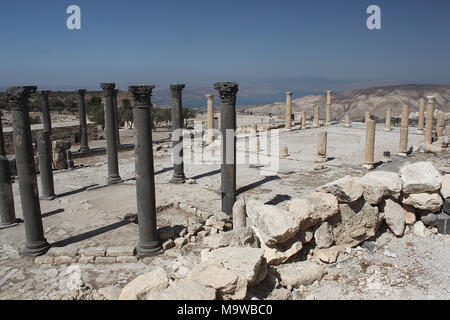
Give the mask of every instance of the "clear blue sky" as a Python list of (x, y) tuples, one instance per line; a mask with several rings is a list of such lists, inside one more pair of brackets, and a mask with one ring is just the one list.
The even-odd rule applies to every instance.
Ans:
[[(22, 84), (34, 84), (51, 88), (71, 89), (79, 87), (98, 88), (99, 82), (112, 81), (124, 89), (129, 85), (142, 83), (166, 86), (170, 83), (182, 82), (192, 86), (209, 86), (217, 81), (237, 81), (257, 88), (260, 82), (268, 87), (288, 83), (290, 79), (304, 79), (317, 85), (342, 82), (346, 84), (407, 83), (450, 83), (450, 0), (396, 0), (382, 1), (348, 0), (283, 1), (241, 0), (125, 1), (84, 0), (24, 1), (2, 1), (0, 16), (0, 87)], [(381, 7), (382, 30), (373, 31), (366, 29), (366, 7), (374, 3)], [(71, 3), (81, 7), (82, 29), (71, 31), (66, 28), (66, 9)], [(310, 90), (307, 83), (305, 90)]]

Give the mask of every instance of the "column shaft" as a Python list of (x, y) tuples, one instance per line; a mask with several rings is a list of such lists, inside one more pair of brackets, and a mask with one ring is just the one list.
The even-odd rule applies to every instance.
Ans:
[(302, 114), (302, 129), (306, 129), (306, 111), (303, 111)]
[(0, 112), (0, 229), (10, 226), (16, 225), (16, 220), (14, 202), (11, 177), (8, 159), (6, 155), (4, 140), (2, 124), (2, 115)]
[(117, 143), (118, 147), (121, 147), (120, 138), (119, 121), (119, 117), (117, 99), (117, 95), (119, 91), (117, 88), (114, 93), (113, 102), (114, 103), (113, 110), (114, 108), (115, 126), (117, 139)]
[(317, 153), (316, 163), (317, 162), (325, 162), (327, 159), (326, 153), (327, 149), (327, 132), (320, 132), (318, 136)]
[(439, 111), (437, 115), (436, 126), (436, 133), (438, 138), (443, 136), (444, 134), (445, 116), (445, 115), (443, 112)]
[(86, 89), (79, 89), (77, 90), (78, 96), (77, 95), (78, 109), (79, 116), (80, 130), (80, 151), (83, 152), (88, 152), (89, 150), (87, 132), (86, 114), (85, 101), (85, 97)]
[(409, 111), (408, 106), (404, 106), (402, 110), (401, 124), (400, 133), (400, 138), (399, 149), (400, 153), (407, 153), (408, 149), (407, 147), (408, 143), (408, 136), (409, 116)]
[(172, 98), (172, 132), (173, 154), (173, 175), (170, 181), (172, 183), (179, 184), (185, 182), (184, 168), (183, 157), (183, 130), (182, 107), (182, 91), (186, 85), (183, 84), (179, 84), (175, 85), (170, 86)]
[(154, 86), (130, 86), (129, 91), (133, 98), (133, 113), (135, 133), (136, 139), (135, 154), (136, 191), (139, 231), (139, 239), (136, 249), (138, 257), (142, 258), (147, 256), (151, 256), (161, 253), (161, 244), (157, 230), (156, 211), (155, 188), (152, 137), (151, 100), (151, 96)]
[(50, 138), (48, 131), (43, 131), (38, 134), (38, 145), (39, 167), (40, 173), (41, 191), (41, 195), (40, 199), (45, 200), (52, 200), (55, 198), (54, 185), (53, 175), (52, 158), (52, 154)]
[(214, 95), (210, 94), (208, 94), (207, 96), (206, 94), (207, 102), (207, 106), (208, 126), (208, 131), (209, 138), (212, 142), (213, 141), (215, 140), (214, 131), (213, 133), (214, 125)]
[(420, 98), (419, 103), (419, 114), (418, 125), (418, 129), (417, 134), (424, 134), (424, 122), (425, 104), (425, 100), (424, 98)]
[(374, 120), (369, 119), (366, 125), (366, 137), (365, 158), (365, 164), (368, 165), (372, 166), (375, 162), (374, 161), (374, 156), (375, 136), (376, 124)]
[(389, 107), (389, 109), (387, 109), (386, 114), (386, 118), (385, 131), (391, 131), (391, 123), (392, 111)]
[(51, 123), (51, 117), (49, 107), (49, 97), (50, 91), (40, 91), (41, 101), (42, 115), (44, 131), (48, 131), (50, 135), (50, 137), (52, 132)]
[(331, 125), (331, 112), (332, 96), (331, 97), (332, 92), (331, 91), (327, 91), (327, 97), (326, 114), (326, 123), (324, 123), (328, 126)]
[(426, 115), (426, 125), (425, 140), (425, 144), (431, 144), (432, 142), (433, 134), (434, 114), (434, 98), (428, 98), (428, 103)]
[(316, 128), (320, 126), (319, 117), (319, 106), (316, 106), (315, 111), (314, 121), (314, 125), (312, 126), (316, 127)]
[(286, 129), (291, 129), (292, 127), (292, 94), (294, 93), (288, 92), (286, 94), (286, 123), (285, 125)]

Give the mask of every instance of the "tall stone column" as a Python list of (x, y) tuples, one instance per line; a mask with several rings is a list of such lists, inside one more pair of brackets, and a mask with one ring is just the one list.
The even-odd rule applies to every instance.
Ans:
[(50, 136), (47, 131), (43, 131), (38, 134), (38, 145), (39, 167), (40, 173), (41, 191), (41, 195), (40, 199), (45, 200), (52, 200), (55, 198), (54, 185), (53, 173), (52, 156), (52, 151), (51, 147)]
[(428, 103), (426, 115), (426, 125), (425, 140), (425, 144), (431, 144), (432, 142), (433, 133), (434, 115), (434, 103), (435, 105), (434, 97), (428, 97)]
[(344, 127), (348, 128), (352, 127), (351, 126), (350, 116), (349, 115), (345, 115), (345, 123)]
[(120, 139), (119, 116), (118, 111), (117, 96), (119, 92), (119, 91), (117, 88), (114, 93), (113, 104), (114, 102), (114, 112), (115, 122), (115, 126), (117, 133), (117, 143), (118, 147), (121, 147)]
[(306, 129), (306, 111), (302, 111), (302, 129)]
[(101, 86), (104, 92), (105, 102), (105, 116), (106, 120), (105, 127), (106, 130), (107, 148), (108, 176), (107, 181), (108, 184), (116, 184), (122, 182), (121, 178), (119, 174), (118, 157), (117, 136), (117, 132), (115, 124), (114, 107), (115, 83), (102, 83)]
[(204, 96), (207, 98), (207, 106), (208, 126), (208, 134), (210, 141), (214, 141), (215, 140), (214, 131), (214, 96), (213, 94), (209, 94)]
[(445, 115), (443, 112), (439, 111), (437, 114), (436, 127), (436, 133), (438, 138), (444, 136)]
[(41, 105), (42, 111), (42, 115), (44, 131), (50, 132), (49, 133), (51, 137), (52, 130), (51, 125), (51, 117), (49, 107), (49, 95), (51, 91), (45, 90), (44, 91), (40, 91)]
[(159, 236), (157, 230), (156, 211), (155, 188), (152, 137), (151, 100), (152, 91), (155, 86), (130, 86), (129, 91), (133, 100), (133, 115), (136, 139), (135, 152), (136, 193), (139, 230), (139, 239), (136, 248), (137, 254), (139, 258), (156, 255), (162, 252)]
[(326, 162), (327, 160), (326, 152), (327, 148), (327, 132), (320, 132), (318, 136), (317, 153), (316, 160), (314, 161), (319, 162)]
[(319, 117), (319, 106), (316, 106), (315, 111), (314, 122), (313, 127), (317, 128), (318, 127), (320, 126)]
[(77, 90), (78, 96), (77, 95), (78, 109), (80, 128), (80, 152), (89, 152), (89, 150), (87, 132), (86, 116), (85, 99), (86, 89), (79, 89)]
[(371, 115), (370, 111), (366, 111), (365, 114), (365, 123), (367, 127), (367, 123), (369, 122), (370, 119), (371, 121)]
[(222, 142), (221, 151), (222, 155), (221, 174), (222, 211), (231, 216), (233, 206), (236, 200), (236, 138), (235, 134), (236, 128), (236, 97), (238, 90), (238, 84), (234, 82), (219, 82), (214, 85), (214, 89), (218, 91), (221, 102), (221, 126)]
[(183, 135), (182, 131), (183, 126), (182, 109), (182, 91), (185, 87), (185, 84), (178, 84), (170, 86), (172, 98), (172, 132), (173, 154), (173, 175), (169, 183), (180, 184), (185, 182), (184, 168), (183, 157)]
[(286, 95), (286, 123), (285, 125), (286, 129), (291, 129), (292, 127), (292, 92), (287, 92)]
[(401, 154), (406, 154), (408, 150), (407, 146), (408, 144), (408, 136), (409, 116), (409, 110), (408, 106), (403, 106), (401, 119), (400, 136), (399, 150)]
[(9, 162), (6, 154), (4, 140), (2, 122), (2, 115), (0, 111), (0, 229), (11, 227), (17, 225), (16, 220), (14, 202), (12, 187), (11, 174), (9, 166)]
[(419, 101), (419, 112), (418, 127), (417, 134), (423, 135), (425, 133), (424, 130), (424, 122), (425, 104), (425, 98), (420, 98)]
[(327, 91), (327, 97), (326, 114), (326, 120), (325, 125), (329, 126), (330, 124), (331, 126), (331, 111), (332, 97), (332, 93), (331, 91)]
[(12, 113), (13, 129), (13, 135), (17, 170), (21, 202), (26, 238), (26, 243), (19, 251), (20, 255), (33, 256), (38, 256), (47, 252), (50, 246), (44, 236), (39, 199), (33, 148), (28, 105), (30, 94), (36, 92), (37, 86), (25, 86), (21, 87), (11, 87), (6, 90), (6, 96)]
[(373, 119), (369, 119), (366, 124), (366, 136), (365, 157), (365, 167), (371, 169), (372, 169), (375, 162), (374, 159), (375, 136), (376, 123)]
[(389, 107), (389, 109), (387, 109), (386, 114), (386, 119), (385, 130), (386, 132), (390, 132), (392, 130), (391, 127), (391, 123), (392, 111)]

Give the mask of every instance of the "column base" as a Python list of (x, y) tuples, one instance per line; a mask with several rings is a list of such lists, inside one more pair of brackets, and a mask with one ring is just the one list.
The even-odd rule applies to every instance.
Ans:
[(327, 126), (331, 126), (332, 123), (330, 122), (326, 122), (325, 125)]
[(0, 230), (3, 229), (5, 229), (13, 227), (18, 226), (18, 223), (14, 222), (12, 223), (0, 223)]
[(186, 179), (184, 176), (180, 177), (174, 177), (176, 176), (172, 177), (169, 181), (170, 183), (175, 184), (181, 184), (185, 183)]
[(425, 133), (425, 131), (423, 130), (417, 130), (416, 134), (420, 135), (424, 135)]
[(53, 196), (40, 196), (39, 199), (42, 200), (52, 201), (53, 200), (56, 198), (56, 195), (51, 195)]
[(409, 155), (405, 152), (400, 152), (396, 154), (398, 155), (397, 156), (403, 157), (407, 157)]
[(79, 151), (82, 153), (86, 153), (90, 152), (90, 148), (87, 146), (82, 146)]
[(116, 176), (108, 177), (107, 180), (107, 184), (117, 184), (122, 183), (122, 180), (120, 176), (118, 175)]
[(138, 259), (142, 259), (146, 257), (150, 257), (162, 254), (163, 252), (160, 241), (156, 241), (151, 243), (146, 243), (144, 244), (139, 241), (136, 247), (136, 252)]
[(327, 157), (321, 156), (317, 156), (315, 160), (316, 163), (322, 163), (327, 162)]
[(390, 128), (385, 128), (384, 131), (386, 132), (390, 132), (393, 130)]
[(353, 126), (349, 125), (344, 125), (345, 128), (351, 128)]
[(362, 167), (363, 169), (368, 170), (373, 170), (374, 168), (374, 164), (363, 164)]
[(23, 256), (37, 257), (38, 256), (45, 254), (51, 247), (51, 246), (45, 239), (42, 241), (32, 245), (26, 244), (23, 247), (19, 249), (19, 254)]

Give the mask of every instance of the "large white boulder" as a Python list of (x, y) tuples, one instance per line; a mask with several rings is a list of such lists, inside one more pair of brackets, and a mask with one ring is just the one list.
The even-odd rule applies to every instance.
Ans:
[(291, 286), (297, 288), (303, 285), (303, 286), (312, 284), (315, 280), (321, 280), (326, 273), (326, 271), (323, 267), (316, 263), (308, 261), (299, 262), (287, 264), (276, 267), (276, 270), (280, 278), (280, 284), (286, 287)]
[(416, 193), (433, 192), (440, 189), (442, 180), (440, 173), (437, 171), (431, 162), (416, 162), (418, 163), (408, 164), (404, 165), (400, 170), (400, 176), (402, 181), (403, 189), (403, 193), (408, 194)]
[(163, 290), (150, 292), (145, 299), (150, 300), (211, 300), (216, 300), (216, 291), (214, 288), (205, 286), (199, 283), (187, 279), (183, 279), (174, 282), (167, 288)]
[(349, 175), (342, 178), (329, 183), (325, 185), (321, 186), (316, 189), (317, 192), (324, 192), (332, 194), (337, 198), (339, 202), (349, 203), (353, 202), (357, 200), (362, 196), (363, 190), (361, 186), (360, 177), (353, 177)]
[(203, 245), (210, 248), (215, 249), (221, 247), (225, 247), (229, 246), (236, 247), (243, 247), (247, 246), (252, 247), (259, 247), (259, 241), (253, 231), (251, 227), (243, 227), (245, 228), (238, 229), (227, 232), (222, 232), (208, 236), (203, 239)]
[(380, 210), (384, 213), (384, 218), (386, 223), (393, 233), (397, 236), (402, 236), (404, 232), (406, 220), (405, 219), (405, 213), (403, 207), (395, 201), (391, 199), (386, 199), (381, 202), (380, 206)]
[(251, 226), (258, 230), (259, 239), (269, 247), (273, 247), (278, 243), (284, 242), (294, 237), (299, 229), (299, 225), (295, 216), (284, 210), (274, 206), (266, 205), (254, 200), (252, 200), (247, 202), (246, 208)]
[(413, 194), (409, 194), (405, 196), (402, 200), (402, 204), (410, 205), (417, 209), (424, 210), (422, 211), (436, 212), (440, 210), (443, 204), (443, 200), (439, 193), (414, 193)]
[(155, 291), (159, 291), (167, 288), (169, 284), (169, 279), (164, 269), (163, 268), (159, 268), (153, 271), (139, 276), (126, 285), (123, 289), (119, 297), (119, 300), (132, 300), (143, 299), (149, 293)]
[(450, 174), (446, 174), (448, 175), (444, 175), (442, 178), (441, 194), (444, 199), (450, 198)]
[(370, 204), (374, 205), (379, 203), (383, 197), (392, 197), (398, 199), (402, 190), (402, 183), (399, 175), (396, 173), (384, 171), (374, 171), (370, 172), (361, 178), (361, 187), (362, 185), (364, 199)]

